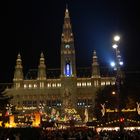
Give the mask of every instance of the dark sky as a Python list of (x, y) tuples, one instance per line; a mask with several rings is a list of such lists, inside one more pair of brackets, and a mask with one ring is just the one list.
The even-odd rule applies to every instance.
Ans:
[[(33, 68), (37, 68), (39, 60), (40, 52), (43, 51), (45, 55), (47, 68), (56, 68), (60, 67), (60, 51), (61, 35), (65, 9), (66, 1), (62, 0), (28, 0), (20, 1), (22, 0), (10, 1), (10, 0), (0, 6), (2, 7), (1, 17), (0, 35), (1, 33), (0, 50), (0, 82), (11, 82), (13, 77), (16, 58), (19, 51), (22, 58), (24, 69), (24, 73), (26, 74), (28, 70)], [(96, 49), (99, 58), (99, 62), (104, 65), (109, 66), (110, 61), (114, 59), (114, 52), (112, 48), (112, 40), (114, 34), (120, 34), (121, 36), (120, 44), (119, 45), (124, 63), (124, 67), (129, 70), (134, 69), (138, 70), (137, 66), (140, 67), (140, 54), (139, 49), (140, 45), (140, 13), (139, 15), (140, 9), (137, 0), (93, 0), (67, 0), (68, 7), (70, 14), (75, 40), (76, 58), (76, 62), (78, 67), (89, 67), (91, 66), (93, 50)]]

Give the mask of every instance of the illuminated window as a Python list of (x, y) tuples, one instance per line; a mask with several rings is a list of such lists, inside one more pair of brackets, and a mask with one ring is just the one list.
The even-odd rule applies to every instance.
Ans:
[(99, 86), (99, 82), (97, 81), (96, 80), (97, 88)]
[(56, 83), (54, 83), (53, 82), (52, 87), (56, 87)]
[(64, 54), (67, 54), (67, 51), (64, 51)]
[(49, 87), (51, 87), (51, 84), (49, 83), (46, 85)]
[(86, 82), (82, 82), (82, 86), (86, 86)]
[(29, 84), (29, 88), (32, 88), (32, 86), (33, 85)]
[(87, 86), (91, 86), (91, 82), (87, 82)]
[(96, 81), (94, 81), (94, 85), (96, 88), (97, 84)]
[(105, 82), (101, 82), (101, 86), (104, 86), (105, 84)]
[(115, 85), (115, 84), (114, 80), (112, 83), (111, 81), (111, 85)]
[(44, 82), (40, 82), (40, 88), (43, 88), (44, 86)]
[(27, 88), (27, 86), (28, 85), (24, 84), (24, 88)]
[(68, 54), (71, 54), (71, 51), (68, 51)]
[(110, 85), (110, 81), (106, 81), (106, 85)]
[(57, 87), (61, 87), (61, 83), (57, 83)]
[(37, 84), (34, 84), (34, 88), (38, 87), (37, 86)]
[(77, 86), (80, 87), (81, 85), (80, 81), (79, 83), (78, 81)]
[(80, 107), (91, 107), (92, 103), (92, 100), (90, 99), (78, 99), (77, 102), (77, 106)]

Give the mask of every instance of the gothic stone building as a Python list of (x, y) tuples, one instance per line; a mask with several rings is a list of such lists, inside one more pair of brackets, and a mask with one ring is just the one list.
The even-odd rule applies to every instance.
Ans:
[(42, 105), (44, 103), (46, 108), (55, 108), (59, 110), (61, 110), (65, 108), (75, 108), (76, 110), (80, 110), (80, 112), (86, 108), (88, 108), (88, 110), (93, 109), (97, 89), (102, 86), (115, 84), (115, 77), (102, 77), (101, 78), (99, 65), (96, 54), (96, 51), (93, 52), (93, 57), (91, 77), (81, 78), (77, 77), (76, 70), (74, 39), (71, 25), (70, 20), (68, 9), (66, 8), (64, 20), (63, 30), (61, 38), (61, 73), (59, 77), (60, 78), (47, 78), (46, 71), (45, 61), (43, 53), (41, 53), (40, 58), (37, 74), (37, 78), (35, 79), (25, 79), (23, 75), (23, 69), (22, 62), (20, 54), (19, 53), (17, 57), (15, 69), (13, 81), (13, 86), (10, 88), (5, 90), (6, 94), (9, 96), (13, 96), (12, 101), (11, 99), (11, 104), (15, 105), (17, 110), (19, 110), (25, 107), (24, 109), (36, 110), (41, 102)]

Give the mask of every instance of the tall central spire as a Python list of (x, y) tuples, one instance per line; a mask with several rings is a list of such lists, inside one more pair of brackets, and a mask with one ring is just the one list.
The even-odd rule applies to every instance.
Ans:
[(64, 21), (63, 30), (62, 37), (62, 41), (66, 43), (73, 42), (73, 38), (72, 27), (71, 26), (69, 12), (67, 6), (66, 7)]
[(72, 28), (71, 26), (69, 12), (67, 6), (66, 7), (64, 19), (63, 29), (61, 39), (61, 76), (64, 77), (72, 77), (76, 76), (76, 70), (75, 55), (74, 40), (73, 34), (72, 32)]

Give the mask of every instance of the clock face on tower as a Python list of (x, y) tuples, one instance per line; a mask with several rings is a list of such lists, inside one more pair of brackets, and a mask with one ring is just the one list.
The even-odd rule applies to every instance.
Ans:
[(67, 44), (66, 43), (65, 48), (70, 48), (70, 46), (71, 45)]

